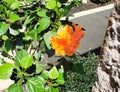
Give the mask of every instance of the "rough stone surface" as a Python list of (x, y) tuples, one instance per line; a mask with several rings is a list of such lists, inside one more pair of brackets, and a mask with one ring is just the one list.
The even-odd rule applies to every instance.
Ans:
[(97, 74), (98, 78), (95, 83), (92, 89), (92, 92), (120, 92), (120, 0), (116, 0), (115, 3), (114, 9), (113, 10), (109, 18), (108, 25), (104, 40), (103, 44), (101, 48), (101, 51), (99, 59), (99, 64), (97, 70)]

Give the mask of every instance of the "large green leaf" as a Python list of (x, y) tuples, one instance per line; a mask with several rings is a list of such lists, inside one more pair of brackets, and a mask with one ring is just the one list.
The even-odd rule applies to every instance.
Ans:
[(22, 88), (22, 84), (16, 83), (18, 84), (14, 84), (9, 87), (7, 91), (8, 92), (24, 92)]
[(6, 33), (9, 27), (9, 25), (3, 22), (0, 22), (0, 36), (1, 36)]
[(10, 5), (10, 9), (14, 10), (19, 8), (20, 5), (19, 2), (15, 2)]
[(47, 2), (45, 6), (47, 7), (45, 8), (52, 9), (53, 9), (61, 7), (61, 3), (59, 2), (57, 1), (59, 0), (47, 0)]
[(44, 85), (44, 84), (39, 78), (31, 77), (33, 78), (29, 78), (26, 83), (26, 86), (27, 92), (45, 92)]
[(59, 73), (56, 67), (54, 66), (49, 72), (49, 78), (52, 79), (57, 79), (59, 77)]
[(25, 69), (30, 67), (32, 65), (33, 59), (33, 55), (28, 55), (26, 56), (25, 56), (21, 59), (20, 63), (21, 67), (25, 68)]
[(46, 29), (50, 26), (50, 22), (51, 23), (49, 18), (44, 18), (40, 19), (41, 20), (37, 23), (39, 24), (38, 30), (38, 33), (40, 33)]
[(44, 36), (45, 43), (48, 49), (51, 49), (50, 43), (51, 44), (50, 40), (53, 35), (54, 37), (56, 33), (54, 31), (51, 31), (47, 32)]
[(21, 19), (20, 18), (17, 14), (12, 13), (14, 14), (11, 14), (9, 20), (10, 22), (14, 22)]
[(23, 50), (21, 50), (16, 54), (15, 59), (15, 64), (16, 66), (20, 66), (20, 62), (22, 58), (28, 55), (27, 51)]
[(6, 79), (10, 78), (11, 74), (12, 76), (12, 71), (14, 67), (13, 64), (8, 63), (4, 63), (4, 64), (0, 66), (0, 79)]

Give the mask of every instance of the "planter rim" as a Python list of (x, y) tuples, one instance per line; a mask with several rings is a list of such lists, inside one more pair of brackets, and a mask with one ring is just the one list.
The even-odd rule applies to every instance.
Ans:
[[(83, 11), (78, 11), (80, 12), (73, 13), (73, 15), (69, 17), (70, 21), (71, 19), (75, 19), (79, 17), (80, 17), (91, 14), (103, 11), (114, 8), (114, 3), (111, 4), (99, 7), (96, 8)], [(64, 19), (66, 17), (61, 18)]]

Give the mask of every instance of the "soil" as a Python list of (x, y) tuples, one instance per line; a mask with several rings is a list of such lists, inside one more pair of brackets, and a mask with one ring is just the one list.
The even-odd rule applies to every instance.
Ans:
[(71, 9), (70, 11), (71, 13), (75, 13), (81, 11), (87, 10), (99, 7), (107, 5), (113, 3), (113, 0), (108, 0), (108, 2), (104, 3), (104, 4), (99, 2), (99, 0), (87, 0), (87, 3), (86, 4), (82, 4)]

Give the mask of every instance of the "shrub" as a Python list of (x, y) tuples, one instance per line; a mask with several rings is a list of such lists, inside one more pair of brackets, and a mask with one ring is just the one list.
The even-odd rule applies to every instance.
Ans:
[(96, 78), (96, 74), (95, 73), (98, 61), (98, 56), (93, 53), (88, 53), (86, 57), (82, 56), (84, 57), (78, 57), (78, 56), (73, 58), (72, 61), (73, 63), (72, 68), (67, 71), (65, 75), (65, 79), (66, 83), (65, 82), (64, 86), (61, 87), (61, 91), (59, 92), (91, 92), (91, 89)]
[[(44, 64), (39, 61), (44, 61), (44, 57), (42, 57), (45, 52), (52, 50), (54, 54), (63, 56), (67, 55), (71, 55), (75, 53), (79, 45), (79, 41), (84, 35), (82, 28), (75, 23), (72, 23), (75, 25), (72, 25), (71, 21), (69, 24), (68, 19), (69, 15), (68, 13), (70, 9), (74, 6), (74, 1), (71, 2), (58, 0), (5, 0), (1, 0), (0, 3), (0, 54), (1, 52), (0, 59), (0, 79), (5, 79), (3, 80), (10, 78), (16, 82), (8, 87), (7, 92), (19, 92), (17, 91), (22, 92), (26, 90), (28, 92), (59, 92), (58, 86), (64, 84), (64, 79), (63, 77), (64, 69), (62, 65), (58, 70), (55, 65), (51, 69), (46, 69), (47, 66), (49, 68), (48, 63)], [(61, 20), (61, 18), (67, 16), (66, 20)], [(53, 50), (53, 48), (55, 50), (55, 54)], [(59, 46), (62, 47), (62, 48), (59, 48)], [(68, 37), (68, 39), (65, 38)]]

